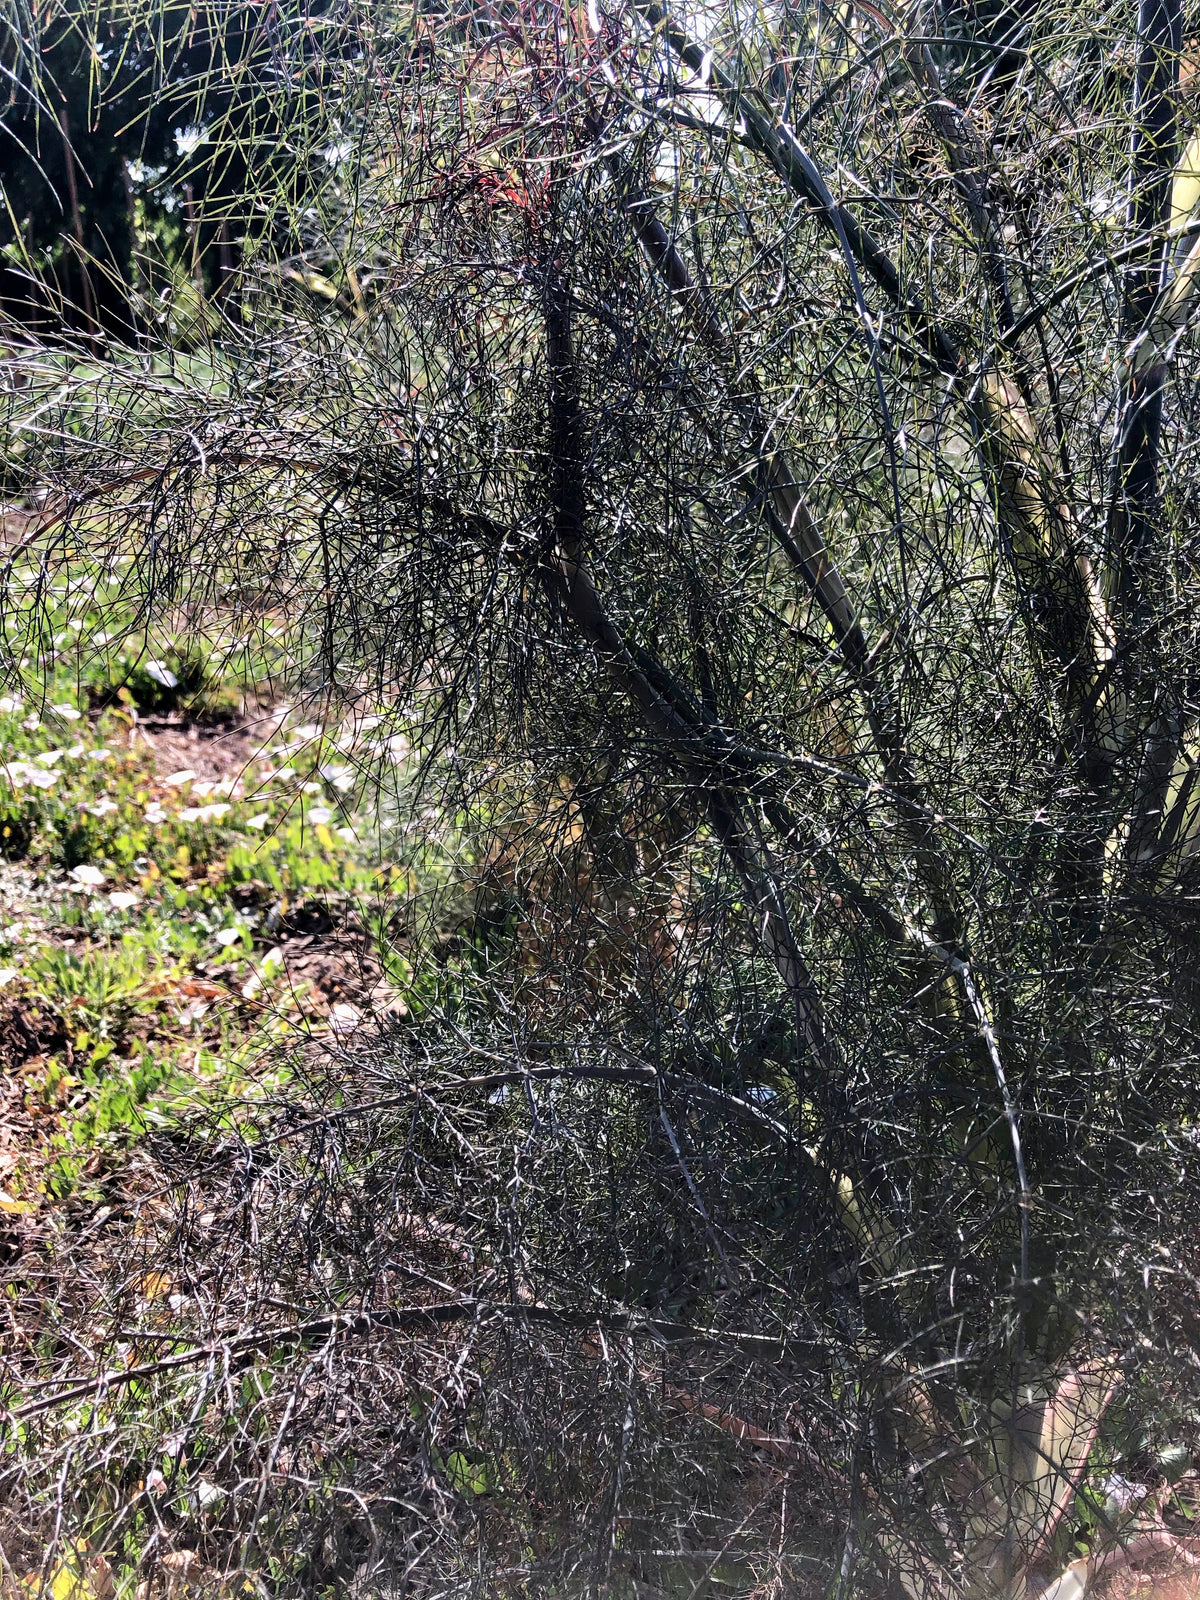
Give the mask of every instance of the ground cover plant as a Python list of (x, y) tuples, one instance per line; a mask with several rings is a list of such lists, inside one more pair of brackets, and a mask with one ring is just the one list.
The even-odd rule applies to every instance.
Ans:
[[(76, 1119), (40, 1190), (59, 1208), (14, 1278), (13, 1305), (55, 1308), (4, 1374), (12, 1582), (314, 1594), (1079, 1596), (1154, 1556), (1187, 1562), (1197, 1354), (1197, 622), (1194, 298), (1200, 277), (1194, 19), (1188, 6), (724, 5), (274, 6), (61, 3), (7, 43), (12, 127), (48, 130), (63, 153), (62, 233), (50, 241), (16, 207), (41, 181), (32, 131), (9, 161), (7, 259), (33, 297), (8, 319), (5, 636), (12, 695), (7, 838), (66, 891), (89, 950), (36, 956), (25, 995), (48, 995), (44, 1093)], [(90, 761), (180, 692), (217, 694), (214, 657), (320, 713), (341, 763), (266, 773), (169, 802), (131, 753)], [(393, 1005), (309, 1041), (290, 1017), (252, 1070), (237, 1057), (275, 906), (292, 885), (347, 899)], [(157, 140), (153, 174), (127, 163), (127, 227), (101, 251), (71, 131), (76, 106)], [(177, 1110), (181, 981), (234, 994), (229, 1032), (204, 1044), (220, 1078)], [(78, 1213), (112, 1085), (168, 1120), (137, 1139), (90, 1223)], [(342, 781), (405, 847), (365, 856), (333, 827)], [(380, 859), (403, 893), (424, 861), (440, 887), (402, 927), (373, 896)], [(27, 703), (49, 657), (100, 659), (92, 691)], [(155, 117), (185, 104), (171, 160)], [(119, 935), (141, 904), (163, 933)]]
[(138, 682), (139, 661), (113, 649), (95, 611), (86, 608), (19, 693), (0, 699), (4, 791), (0, 806), (5, 921), (0, 946), (0, 983), (10, 1119), (27, 1118), (25, 1138), (9, 1138), (0, 1202), (11, 1217), (33, 1213), (48, 1199), (72, 1194), (113, 1149), (176, 1117), (206, 1086), (226, 1097), (255, 1076), (252, 1064), (272, 1036), (355, 1024), (353, 960), (348, 955), (340, 982), (326, 970), (303, 976), (304, 930), (328, 931), (396, 900), (409, 874), (368, 863), (369, 844), (355, 830), (357, 771), (319, 730), (279, 705), (258, 713), (240, 738), (213, 715), (242, 711), (237, 677), (187, 693), (173, 667), (153, 660)]

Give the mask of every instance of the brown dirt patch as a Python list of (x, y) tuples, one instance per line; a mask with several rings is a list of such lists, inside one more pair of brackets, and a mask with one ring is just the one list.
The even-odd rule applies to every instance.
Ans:
[(277, 734), (283, 714), (272, 709), (256, 710), (243, 722), (231, 724), (190, 722), (182, 718), (138, 718), (131, 731), (131, 743), (150, 752), (157, 772), (163, 777), (188, 768), (204, 779), (220, 779), (237, 776), (253, 762)]
[(1189, 1566), (1184, 1555), (1164, 1555), (1153, 1563), (1139, 1568), (1124, 1568), (1104, 1575), (1094, 1591), (1095, 1600), (1200, 1600), (1200, 1568)]

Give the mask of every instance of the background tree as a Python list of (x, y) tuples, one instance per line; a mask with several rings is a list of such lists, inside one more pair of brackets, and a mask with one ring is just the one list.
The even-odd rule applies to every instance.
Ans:
[(310, 183), (308, 165), (326, 168), (322, 151), (288, 144), (283, 132), (291, 118), (303, 122), (303, 97), (321, 86), (323, 54), (313, 50), (313, 30), (324, 26), (321, 6), (303, 14), (248, 8), (154, 5), (16, 7), (0, 33), (0, 56), (6, 67), (5, 143), (0, 153), (4, 205), (0, 228), (6, 311), (19, 322), (33, 322), (45, 336), (63, 322), (76, 333), (131, 342), (193, 342), (204, 337), (207, 302), (229, 292), (246, 238), (264, 227), (263, 212), (243, 209), (249, 180), (276, 184), (267, 224), (273, 249), (283, 257), (296, 248), (296, 218)]

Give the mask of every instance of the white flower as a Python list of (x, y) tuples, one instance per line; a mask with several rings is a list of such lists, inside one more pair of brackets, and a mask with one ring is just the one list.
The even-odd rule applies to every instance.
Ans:
[(82, 713), (76, 708), (68, 703), (58, 703), (50, 707), (61, 719), (68, 721), (75, 721), (80, 720)]
[(111, 892), (108, 897), (110, 906), (116, 910), (130, 910), (138, 903), (139, 897), (136, 893), (127, 891)]
[(75, 743), (64, 752), (69, 759), (77, 759), (85, 753), (85, 746), (81, 743)]
[(19, 975), (19, 969), (12, 967), (2, 967), (0, 970), (0, 988), (6, 985)]
[(37, 716), (31, 714), (22, 721), (21, 726), (24, 730), (31, 732), (36, 731), (40, 726), (40, 721)]
[(354, 776), (353, 769), (346, 765), (333, 763), (320, 766), (318, 770), (321, 777), (340, 793), (347, 793), (354, 787)]
[(183, 128), (175, 128), (174, 136), (178, 154), (182, 159), (191, 156), (208, 137), (207, 129), (191, 124)]
[(205, 1479), (201, 1478), (197, 1484), (194, 1498), (199, 1511), (211, 1511), (225, 1498), (226, 1491)]
[(202, 798), (206, 797), (213, 791), (216, 786), (214, 780), (207, 779), (201, 780), (193, 780), (191, 787), (192, 796)]
[(264, 972), (270, 972), (284, 964), (284, 957), (282, 948), (274, 947), (263, 957), (262, 968)]
[(102, 747), (91, 750), (86, 757), (93, 761), (104, 761), (112, 758), (112, 752), (106, 748)]
[(144, 663), (144, 670), (151, 679), (163, 686), (170, 689), (178, 687), (178, 677), (165, 664), (155, 660), (151, 660)]
[(227, 948), (240, 939), (242, 934), (242, 929), (236, 926), (222, 928), (215, 936), (216, 942), (221, 946)]
[(317, 782), (307, 782), (302, 787), (302, 792), (309, 795), (320, 795), (323, 791), (323, 786)]
[(191, 769), (182, 769), (162, 779), (165, 786), (174, 787), (180, 787), (193, 781), (196, 777), (195, 771)]
[(10, 696), (0, 697), (0, 715), (6, 715), (13, 714), (19, 711), (23, 708), (23, 702), (18, 698)]
[(330, 1026), (336, 1033), (350, 1033), (360, 1026), (362, 1019), (361, 1013), (355, 1006), (343, 1003), (334, 1005), (331, 1009), (329, 1015)]
[(159, 825), (166, 821), (169, 815), (158, 803), (151, 803), (145, 809), (145, 821), (152, 825)]
[(307, 814), (308, 820), (315, 825), (325, 825), (332, 821), (333, 813), (330, 809), (323, 807), (312, 807)]
[(252, 974), (246, 983), (242, 986), (241, 993), (243, 998), (250, 999), (254, 997), (262, 987), (262, 981), (258, 974)]
[(1131, 1481), (1118, 1474), (1113, 1474), (1106, 1479), (1102, 1485), (1102, 1492), (1114, 1501), (1118, 1511), (1127, 1512), (1136, 1504), (1145, 1499), (1149, 1493), (1147, 1486), (1138, 1482)]
[(270, 821), (270, 813), (264, 812), (244, 821), (244, 826), (251, 829), (260, 830)]
[(95, 866), (84, 864), (74, 867), (68, 875), (77, 883), (87, 887), (98, 887), (105, 882), (105, 874)]
[(343, 840), (346, 844), (352, 844), (356, 842), (356, 836), (354, 830), (348, 826), (344, 826), (335, 830), (336, 836)]
[(185, 808), (179, 812), (180, 819), (187, 822), (198, 821), (215, 821), (225, 816), (230, 811), (230, 805), (223, 803), (219, 803), (196, 807)]
[(117, 811), (119, 808), (117, 804), (107, 797), (103, 797), (87, 808), (92, 815), (99, 818)]
[(40, 753), (34, 757), (35, 762), (44, 767), (53, 767), (65, 753), (62, 749), (52, 749)]

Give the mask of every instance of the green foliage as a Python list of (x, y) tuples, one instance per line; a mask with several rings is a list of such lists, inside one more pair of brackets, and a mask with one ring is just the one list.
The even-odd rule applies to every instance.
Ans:
[(322, 1024), (327, 1005), (287, 974), (277, 944), (297, 919), (331, 927), (359, 918), (393, 1000), (402, 1013), (417, 1003), (412, 970), (394, 942), (395, 919), (414, 885), (411, 871), (371, 861), (371, 824), (357, 808), (355, 759), (336, 758), (314, 724), (292, 737), (286, 716), (268, 749), (250, 763), (233, 763), (220, 781), (161, 770), (141, 733), (141, 717), (238, 707), (240, 682), (168, 647), (147, 674), (146, 652), (110, 651), (95, 641), (108, 636), (85, 594), (83, 618), (63, 619), (46, 678), (0, 700), (0, 836), (23, 912), (0, 930), (0, 1016), (13, 1018), (26, 1097), (45, 1119), (44, 1160), (30, 1159), (14, 1184), (20, 1194), (68, 1195), (94, 1170), (97, 1156), (211, 1106), (282, 1082), (277, 1062), (262, 1059), (271, 1042)]

